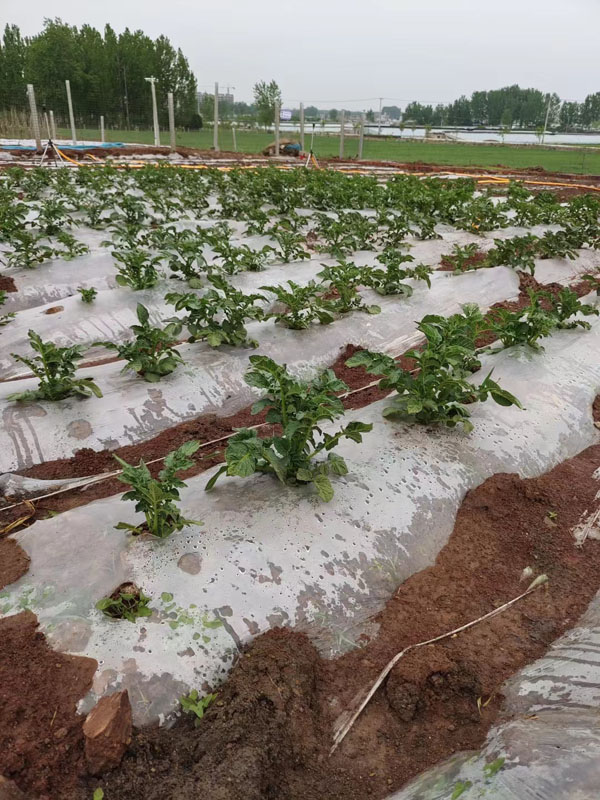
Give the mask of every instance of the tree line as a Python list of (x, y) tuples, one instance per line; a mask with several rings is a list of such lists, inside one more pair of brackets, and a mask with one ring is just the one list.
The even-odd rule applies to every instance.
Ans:
[(77, 125), (98, 127), (98, 116), (103, 113), (109, 126), (117, 128), (148, 127), (152, 124), (151, 90), (146, 78), (155, 75), (159, 118), (162, 125), (168, 125), (167, 92), (174, 92), (176, 122), (179, 126), (198, 126), (196, 80), (182, 51), (173, 47), (165, 35), (153, 40), (142, 32), (126, 29), (119, 35), (107, 24), (102, 33), (89, 25), (71, 26), (58, 19), (45, 19), (43, 31), (32, 37), (23, 37), (18, 26), (6, 24), (0, 46), (0, 110), (28, 111), (26, 84), (34, 84), (38, 107), (53, 110), (58, 121), (64, 123), (68, 113), (65, 80), (69, 79)]
[(426, 105), (415, 101), (407, 105), (402, 116), (403, 123), (414, 122), (420, 125), (442, 126), (446, 125), (461, 126), (475, 126), (482, 125), (527, 128), (536, 128), (543, 126), (548, 112), (548, 124), (550, 128), (559, 128), (563, 130), (593, 127), (600, 123), (600, 92), (588, 95), (582, 103), (562, 101), (556, 93), (548, 94), (536, 89), (523, 89), (516, 85), (489, 91), (475, 91), (470, 98), (463, 95), (450, 104)]

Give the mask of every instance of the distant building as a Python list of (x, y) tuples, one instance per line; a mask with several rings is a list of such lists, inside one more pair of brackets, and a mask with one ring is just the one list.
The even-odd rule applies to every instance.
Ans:
[[(232, 105), (234, 104), (234, 95), (228, 92), (224, 93), (218, 92), (218, 99), (219, 103), (222, 103)], [(201, 105), (205, 99), (214, 97), (214, 93), (210, 92), (197, 92), (197, 105), (199, 110)]]

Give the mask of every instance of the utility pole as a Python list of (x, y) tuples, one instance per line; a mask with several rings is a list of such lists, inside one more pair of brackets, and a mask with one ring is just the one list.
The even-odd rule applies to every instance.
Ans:
[(345, 113), (343, 108), (340, 113), (340, 131), (339, 154), (339, 158), (342, 159), (344, 158), (344, 145), (345, 123)]
[(71, 93), (70, 82), (67, 78), (65, 81), (67, 97), (68, 107), (72, 138), (72, 144), (76, 146), (77, 141), (75, 125), (73, 109)]
[(170, 141), (170, 148), (171, 152), (175, 152), (176, 148), (176, 133), (175, 128), (174, 105), (174, 97), (172, 92), (168, 92), (167, 96), (168, 104), (168, 117), (169, 121)]
[(27, 92), (29, 101), (31, 116), (31, 124), (37, 151), (41, 152), (42, 147), (41, 144), (41, 135), (34, 90), (33, 84), (27, 84)]
[(218, 82), (215, 82), (214, 97), (214, 116), (213, 139), (213, 149), (216, 153), (219, 151), (218, 128), (219, 119), (218, 110), (219, 99), (218, 92)]
[(144, 79), (149, 82), (151, 86), (151, 90), (153, 111), (154, 145), (156, 146), (160, 146), (160, 131), (159, 126), (155, 84), (157, 79), (153, 76), (151, 76)]
[(358, 159), (361, 160), (363, 156), (364, 135), (365, 119), (365, 114), (364, 111), (361, 115), (360, 129), (359, 132), (358, 155)]
[(379, 99), (379, 104), (378, 125), (378, 136), (382, 135), (381, 134), (381, 128), (382, 106), (382, 102), (383, 98), (381, 96)]
[(304, 127), (305, 123), (304, 114), (304, 104), (300, 102), (300, 143), (301, 151), (304, 151)]

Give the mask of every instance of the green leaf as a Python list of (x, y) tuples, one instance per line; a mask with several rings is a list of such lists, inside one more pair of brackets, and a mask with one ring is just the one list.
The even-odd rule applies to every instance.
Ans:
[(104, 798), (104, 792), (102, 788), (99, 787), (94, 790), (92, 800), (103, 800)]
[(330, 466), (333, 473), (340, 476), (348, 474), (348, 468), (344, 458), (335, 453), (331, 452), (328, 455), (328, 462)]
[(223, 474), (227, 472), (227, 466), (224, 465), (213, 475), (207, 483), (205, 487), (205, 491), (210, 491), (214, 486), (219, 477)]
[(173, 595), (171, 593), (167, 592), (162, 592), (161, 595), (161, 600), (166, 603), (170, 603), (173, 599)]
[(296, 473), (296, 479), (303, 482), (313, 482), (313, 473), (309, 469), (305, 468), (299, 468)]
[(326, 475), (318, 474), (313, 475), (313, 482), (317, 490), (319, 497), (326, 502), (328, 502), (334, 497), (334, 491), (331, 483), (329, 479)]
[(136, 312), (138, 319), (143, 325), (148, 322), (149, 318), (149, 313), (146, 307), (139, 303), (138, 303), (136, 308)]

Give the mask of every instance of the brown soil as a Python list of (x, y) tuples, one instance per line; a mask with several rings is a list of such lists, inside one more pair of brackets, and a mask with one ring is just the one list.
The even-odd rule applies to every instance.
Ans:
[(17, 288), (13, 278), (9, 276), (0, 276), (0, 290), (8, 292), (16, 292)]
[[(476, 268), (484, 263), (488, 254), (482, 251), (476, 251), (474, 255), (467, 259), (464, 265), (465, 269), (471, 268)], [(449, 259), (449, 256), (443, 256), (440, 262), (439, 271), (452, 271), (456, 270), (453, 264)]]
[(76, 713), (76, 703), (90, 687), (97, 664), (96, 660), (57, 653), (48, 648), (44, 635), (37, 631), (37, 619), (31, 612), (26, 611), (0, 620), (0, 703), (0, 774), (16, 781), (21, 788), (48, 799), (73, 797), (78, 776), (85, 774), (82, 732), (83, 718)]
[[(385, 797), (421, 771), (458, 751), (480, 747), (500, 709), (502, 682), (527, 663), (542, 655), (555, 638), (574, 625), (600, 586), (600, 542), (589, 540), (577, 550), (571, 531), (583, 512), (598, 507), (596, 470), (600, 464), (600, 446), (593, 446), (540, 478), (525, 480), (510, 474), (498, 474), (467, 495), (458, 514), (454, 532), (433, 566), (404, 581), (378, 618), (379, 634), (365, 646), (333, 661), (322, 661), (304, 635), (277, 629), (257, 638), (242, 656), (198, 729), (186, 718), (171, 729), (147, 729), (137, 732), (121, 767), (102, 781), (88, 781), (85, 792), (101, 783), (109, 800), (179, 800), (192, 797), (209, 797), (218, 800), (322, 800), (352, 800)], [(525, 567), (548, 574), (550, 583), (506, 612), (440, 644), (412, 652), (396, 666), (338, 750), (329, 758), (333, 717), (349, 705), (356, 692), (369, 685), (389, 659), (405, 646), (441, 634), (483, 614), (525, 590), (520, 574)], [(487, 705), (478, 712), (478, 697)], [(557, 514), (553, 523), (548, 516), (549, 510)]]
[(28, 556), (15, 540), (9, 538), (0, 540), (0, 590), (17, 580), (28, 571), (30, 560)]

